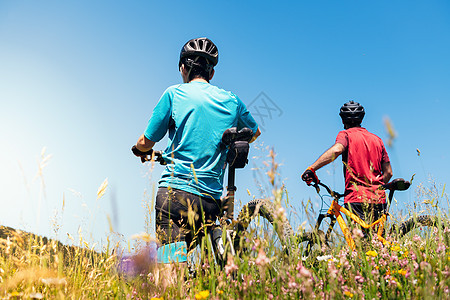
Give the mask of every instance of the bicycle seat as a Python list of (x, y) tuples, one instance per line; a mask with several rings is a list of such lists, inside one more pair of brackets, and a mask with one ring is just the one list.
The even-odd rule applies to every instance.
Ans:
[(244, 128), (238, 131), (236, 127), (233, 127), (226, 130), (225, 131), (222, 136), (222, 143), (228, 146), (237, 141), (244, 141), (249, 142), (253, 136), (253, 132), (252, 130), (248, 128)]
[(397, 190), (402, 191), (407, 190), (410, 186), (411, 185), (409, 181), (406, 181), (402, 178), (397, 178), (399, 179), (394, 179), (394, 180), (384, 185), (383, 186), (384, 189), (389, 190)]

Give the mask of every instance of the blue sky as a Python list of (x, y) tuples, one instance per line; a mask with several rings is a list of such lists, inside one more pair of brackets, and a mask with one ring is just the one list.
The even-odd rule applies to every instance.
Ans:
[[(298, 179), (303, 170), (331, 145), (342, 126), (338, 115), (339, 107), (351, 98), (363, 104), (367, 111), (363, 126), (387, 140), (383, 118), (389, 117), (398, 135), (389, 151), (395, 176), (409, 178), (416, 173), (413, 189), (398, 196), (404, 206), (417, 200), (416, 189), (419, 185), (430, 186), (430, 176), (441, 187), (450, 181), (449, 139), (450, 85), (450, 4), (446, 1), (427, 1), (266, 1), (224, 1), (220, 4), (203, 1), (193, 3), (144, 1), (78, 1), (74, 3), (55, 1), (0, 1), (0, 160), (0, 224), (23, 229), (68, 241), (66, 233), (77, 236), (80, 229), (86, 239), (105, 244), (109, 229), (107, 215), (112, 219), (114, 229), (125, 240), (145, 229), (145, 203), (151, 200), (154, 187), (162, 168), (156, 165), (149, 178), (149, 166), (143, 166), (131, 154), (130, 149), (144, 129), (153, 108), (166, 87), (181, 81), (177, 66), (179, 51), (186, 40), (201, 36), (209, 36), (219, 46), (220, 58), (212, 83), (237, 94), (256, 114), (255, 107), (261, 104), (261, 92), (280, 109), (275, 114), (258, 121), (265, 124), (261, 139), (252, 149), (250, 166), (238, 172), (238, 197), (244, 203), (250, 199), (246, 189), (259, 198), (259, 188), (254, 179), (267, 155), (266, 147), (275, 149), (280, 167), (280, 181), (286, 185), (293, 206), (299, 208), (302, 201), (318, 201), (313, 190)], [(321, 179), (340, 191), (343, 186), (340, 160), (317, 173)], [(36, 176), (43, 147), (51, 156), (41, 176)], [(97, 189), (106, 178), (110, 181), (105, 196), (97, 200)], [(154, 148), (166, 148), (163, 141)]]

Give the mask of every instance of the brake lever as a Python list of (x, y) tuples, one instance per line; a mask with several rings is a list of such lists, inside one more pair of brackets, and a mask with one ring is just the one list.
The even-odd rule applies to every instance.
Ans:
[(320, 191), (320, 187), (318, 183), (316, 183), (312, 186), (316, 189), (316, 191), (319, 195)]

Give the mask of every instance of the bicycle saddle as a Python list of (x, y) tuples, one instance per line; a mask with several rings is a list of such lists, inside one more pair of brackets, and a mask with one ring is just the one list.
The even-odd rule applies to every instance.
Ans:
[(248, 128), (244, 128), (238, 131), (236, 127), (233, 127), (226, 130), (225, 131), (222, 136), (222, 143), (226, 145), (227, 146), (231, 145), (233, 142), (238, 141), (244, 141), (249, 142), (253, 136), (253, 132), (252, 130)]
[(407, 190), (410, 186), (411, 185), (409, 181), (406, 181), (402, 178), (397, 178), (399, 179), (394, 179), (394, 180), (382, 186), (387, 190), (397, 190), (402, 191)]

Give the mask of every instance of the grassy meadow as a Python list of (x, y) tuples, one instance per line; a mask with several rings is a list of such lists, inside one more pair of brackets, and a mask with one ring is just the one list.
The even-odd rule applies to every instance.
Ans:
[[(338, 233), (334, 248), (315, 252), (304, 258), (305, 245), (291, 242), (288, 255), (278, 241), (275, 229), (265, 221), (256, 219), (242, 242), (247, 246), (240, 256), (230, 257), (224, 267), (216, 265), (209, 240), (205, 239), (196, 252), (191, 254), (189, 268), (175, 266), (176, 277), (168, 284), (166, 274), (161, 272), (154, 260), (155, 241), (143, 235), (136, 245), (136, 254), (124, 258), (114, 245), (107, 245), (100, 253), (81, 238), (72, 246), (64, 245), (57, 241), (0, 226), (0, 299), (301, 299), (399, 299), (449, 299), (450, 273), (449, 225), (445, 221), (448, 217), (446, 211), (441, 211), (436, 204), (448, 201), (445, 189), (434, 186), (430, 189), (421, 185), (416, 199), (422, 206), (409, 209), (409, 216), (424, 212), (438, 216), (442, 222), (438, 228), (425, 228), (413, 231), (403, 238), (387, 237), (393, 244), (385, 246), (375, 239), (362, 239), (361, 231), (355, 227), (352, 232), (357, 245), (357, 251), (351, 252)], [(272, 186), (272, 200), (278, 208), (276, 224), (290, 210), (286, 192), (276, 184), (277, 165), (273, 159), (268, 171), (269, 181)], [(392, 215), (389, 222), (395, 222), (400, 216)], [(105, 185), (98, 193), (104, 193)], [(302, 231), (301, 227), (293, 230)]]

